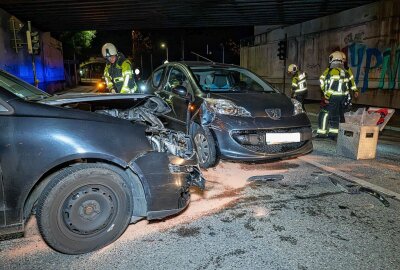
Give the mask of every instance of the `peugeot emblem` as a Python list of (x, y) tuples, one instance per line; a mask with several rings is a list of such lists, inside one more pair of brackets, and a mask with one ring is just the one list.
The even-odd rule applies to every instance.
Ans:
[(281, 117), (281, 109), (277, 108), (273, 109), (265, 109), (265, 111), (270, 118), (274, 120), (279, 120)]

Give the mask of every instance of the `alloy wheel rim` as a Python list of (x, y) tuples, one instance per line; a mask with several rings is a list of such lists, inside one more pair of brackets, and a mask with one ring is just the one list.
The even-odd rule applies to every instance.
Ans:
[(201, 134), (196, 134), (195, 139), (194, 137), (197, 151), (200, 161), (200, 162), (204, 164), (208, 159), (210, 155), (210, 150), (208, 144), (207, 138), (202, 134), (200, 133)]

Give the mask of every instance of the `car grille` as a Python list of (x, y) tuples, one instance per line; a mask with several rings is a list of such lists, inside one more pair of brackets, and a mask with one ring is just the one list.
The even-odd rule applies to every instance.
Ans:
[[(308, 143), (308, 140), (299, 142), (276, 144), (269, 145), (265, 143), (265, 133), (290, 133), (299, 132), (301, 133), (310, 132), (310, 128), (306, 127), (301, 128), (275, 129), (254, 130), (240, 131), (233, 131), (231, 134), (232, 138), (243, 147), (251, 151), (256, 152), (269, 154), (282, 153), (294, 151), (302, 147)], [(245, 142), (243, 140), (237, 139), (241, 136), (247, 136), (248, 134), (252, 138)]]
[(274, 154), (275, 153), (283, 153), (293, 151), (300, 148), (305, 145), (308, 141), (302, 141), (304, 142), (288, 143), (281, 144), (267, 145), (268, 144), (260, 145), (241, 145), (244, 147), (250, 150), (255, 152), (268, 153)]

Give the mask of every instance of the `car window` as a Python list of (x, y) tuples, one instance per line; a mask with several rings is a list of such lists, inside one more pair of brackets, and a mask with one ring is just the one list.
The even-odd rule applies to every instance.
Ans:
[(156, 70), (153, 74), (152, 79), (152, 83), (153, 87), (158, 87), (160, 85), (162, 76), (163, 73), (165, 68), (160, 68), (162, 69)]
[(170, 91), (177, 86), (183, 86), (189, 91), (191, 91), (190, 81), (189, 80), (185, 74), (184, 75), (183, 71), (177, 68), (172, 68), (172, 69), (169, 74), (168, 80), (165, 89), (166, 91)]
[(0, 113), (3, 112), (8, 112), (7, 108), (1, 104), (0, 105)]
[(6, 114), (11, 114), (13, 111), (12, 107), (5, 102), (1, 99), (0, 100), (0, 115), (4, 114), (8, 115)]
[(44, 92), (37, 88), (10, 74), (3, 71), (0, 71), (0, 86), (7, 90), (8, 91), (21, 98), (23, 98), (27, 100), (38, 100), (52, 96)]
[(231, 92), (252, 91), (275, 92), (272, 86), (267, 83), (260, 78), (255, 74), (245, 69), (237, 67), (213, 66), (192, 66), (191, 69), (192, 72), (195, 76), (200, 87), (202, 91), (221, 92)]

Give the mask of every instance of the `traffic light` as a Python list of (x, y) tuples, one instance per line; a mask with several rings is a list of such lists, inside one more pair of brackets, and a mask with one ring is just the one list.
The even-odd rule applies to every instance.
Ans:
[(39, 32), (37, 31), (28, 31), (26, 32), (27, 38), (27, 45), (29, 54), (33, 54), (37, 55), (40, 54), (40, 43)]
[(283, 59), (287, 58), (287, 44), (286, 40), (281, 40), (280, 42), (279, 40), (278, 47), (278, 52), (277, 56), (278, 56), (280, 60), (285, 60)]

